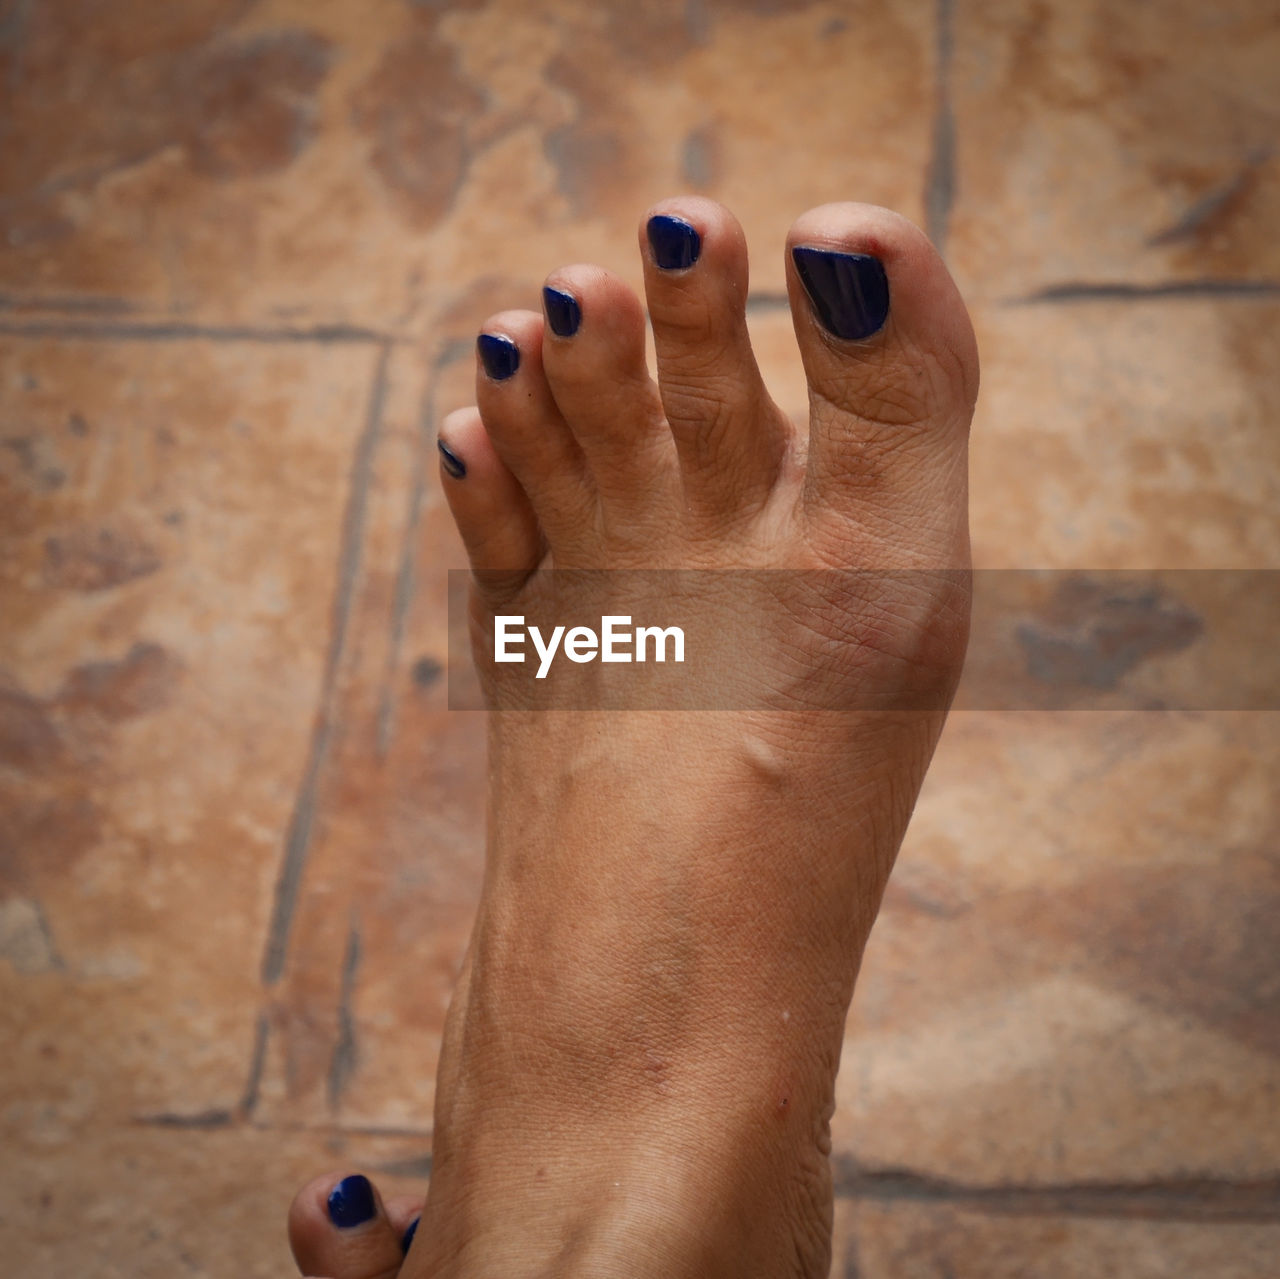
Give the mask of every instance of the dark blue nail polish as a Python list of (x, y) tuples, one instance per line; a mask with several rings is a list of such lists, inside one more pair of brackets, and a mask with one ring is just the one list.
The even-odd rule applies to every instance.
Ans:
[(581, 308), (576, 298), (567, 292), (544, 286), (543, 293), (544, 306), (548, 321), (553, 332), (559, 337), (569, 337), (576, 333), (581, 323)]
[(341, 1228), (350, 1228), (358, 1226), (373, 1219), (377, 1212), (376, 1202), (371, 1184), (365, 1176), (357, 1174), (345, 1178), (337, 1184), (328, 1197), (328, 1213), (333, 1224)]
[(657, 264), (660, 268), (668, 270), (686, 269), (697, 261), (701, 251), (701, 241), (697, 229), (684, 220), (666, 215), (658, 215), (651, 218), (647, 225), (647, 236)]
[(519, 367), (520, 355), (518, 346), (508, 337), (481, 333), (477, 340), (477, 348), (486, 373), (495, 380), (504, 380), (512, 376)]
[(467, 472), (465, 464), (460, 457), (456, 454), (442, 441), (438, 439), (437, 446), (445, 470), (452, 478), (459, 479), (464, 478)]
[(792, 252), (795, 267), (822, 325), (835, 336), (847, 340), (859, 340), (871, 336), (883, 327), (889, 313), (889, 287), (883, 264), (874, 256), (797, 246)]
[(406, 1230), (402, 1238), (401, 1245), (403, 1252), (407, 1254), (414, 1239), (419, 1222), (420, 1217), (415, 1217)]

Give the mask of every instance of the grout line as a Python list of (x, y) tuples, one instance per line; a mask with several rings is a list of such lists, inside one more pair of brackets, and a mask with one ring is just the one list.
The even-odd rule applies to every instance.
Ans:
[(406, 623), (416, 577), (416, 540), (426, 484), (425, 438), (430, 425), (434, 420), (434, 378), (420, 413), (419, 436), (410, 483), (409, 499), (393, 591), (386, 659), (375, 722), (375, 748), (379, 758), (385, 758), (389, 750), (394, 726), (396, 698), (395, 688)]
[(371, 386), (365, 425), (359, 438), (351, 464), (351, 482), (343, 525), (330, 640), (309, 755), (288, 827), (262, 966), (262, 980), (268, 987), (277, 983), (283, 973), (291, 929), (311, 838), (320, 780), (328, 755), (338, 669), (344, 653), (357, 579), (361, 566), (367, 498), (372, 479), (372, 460), (380, 439), (387, 387), (390, 346), (382, 345)]
[(926, 176), (925, 197), (926, 232), (941, 256), (945, 257), (951, 215), (955, 201), (957, 181), (956, 132), (951, 96), (951, 75), (954, 46), (954, 0), (936, 0), (935, 107), (931, 155)]
[[(1236, 1180), (1208, 1177), (1132, 1182), (1084, 1182), (1042, 1185), (1010, 1185), (976, 1186), (896, 1168), (861, 1169), (846, 1156), (833, 1159), (837, 1200), (947, 1205), (995, 1216), (1060, 1216), (1102, 1219), (1190, 1222), (1211, 1225), (1280, 1223), (1280, 1176)], [(432, 1140), (431, 1129), (298, 1122), (292, 1123), (251, 1122), (258, 1131), (311, 1131), (343, 1136)], [(186, 1130), (216, 1130), (238, 1125), (232, 1111), (213, 1109), (189, 1114), (166, 1112), (137, 1116), (133, 1122), (137, 1125)], [(415, 1173), (429, 1156), (408, 1161)], [(383, 1171), (401, 1170), (388, 1164)]]
[(1255, 148), (1247, 155), (1243, 164), (1230, 179), (1207, 192), (1185, 209), (1183, 213), (1169, 225), (1148, 237), (1145, 243), (1149, 247), (1157, 247), (1192, 238), (1223, 211), (1246, 190), (1260, 167), (1270, 158), (1271, 148), (1263, 146)]
[(239, 1106), (239, 1114), (243, 1117), (248, 1117), (253, 1114), (259, 1099), (261, 1083), (265, 1068), (266, 1056), (270, 1033), (270, 1022), (266, 1013), (261, 1011), (257, 1021), (247, 1077)]
[(898, 1168), (864, 1169), (846, 1156), (834, 1160), (836, 1196), (844, 1199), (948, 1204), (996, 1215), (1063, 1216), (1227, 1223), (1280, 1223), (1280, 1176), (1233, 1180), (1211, 1177), (1193, 1177), (1141, 1182), (1086, 1182), (1044, 1185), (971, 1185)]
[(1015, 306), (1096, 301), (1142, 301), (1154, 299), (1224, 298), (1263, 299), (1280, 297), (1280, 281), (1264, 280), (1191, 279), (1142, 284), (1119, 282), (1066, 282), (1048, 286), (1024, 296), (1005, 299), (1003, 304)]
[(199, 340), (221, 343), (280, 344), (303, 344), (338, 345), (342, 344), (390, 346), (404, 340), (396, 335), (360, 326), (337, 324), (301, 327), (224, 326), (179, 322), (106, 322), (0, 319), (0, 334), (23, 338), (55, 338), (92, 341), (144, 341), (159, 342)]
[(344, 1136), (422, 1140), (430, 1141), (433, 1136), (432, 1128), (416, 1128), (370, 1124), (313, 1123), (300, 1122), (288, 1123), (254, 1122), (252, 1126), (259, 1131), (288, 1131), (321, 1132)]
[(197, 1131), (247, 1127), (260, 1132), (313, 1132), (345, 1136), (420, 1140), (431, 1141), (433, 1129), (369, 1124), (344, 1124), (333, 1122), (279, 1122), (253, 1120), (226, 1109), (213, 1108), (205, 1111), (188, 1113), (160, 1112), (135, 1115), (131, 1122), (135, 1126)]
[(748, 294), (745, 305), (748, 314), (760, 312), (769, 312), (789, 309), (790, 301), (787, 293), (757, 292)]
[(412, 603), (417, 573), (417, 540), (428, 475), (427, 459), (435, 454), (431, 433), (437, 425), (437, 391), (440, 377), (449, 366), (472, 351), (471, 343), (447, 343), (436, 356), (432, 364), (419, 418), (419, 443), (411, 481), (409, 502), (401, 543), (391, 610), (387, 656), (376, 718), (376, 749), (379, 757), (385, 757), (389, 749), (394, 726), (396, 698), (395, 688), (409, 609)]
[(144, 1126), (191, 1130), (210, 1130), (232, 1127), (235, 1123), (235, 1115), (229, 1109), (213, 1108), (204, 1111), (188, 1113), (162, 1112), (148, 1114), (135, 1117), (133, 1123)]
[(0, 293), (0, 311), (48, 313), (74, 315), (114, 316), (136, 314), (140, 308), (125, 298), (97, 295), (76, 295), (26, 296), (14, 293)]
[(433, 1170), (433, 1154), (429, 1152), (404, 1159), (386, 1161), (375, 1165), (375, 1170), (386, 1175), (423, 1178), (429, 1179)]
[(862, 1269), (860, 1263), (857, 1236), (848, 1239), (845, 1247), (842, 1270), (842, 1279), (862, 1279)]
[(361, 957), (361, 939), (358, 921), (353, 911), (342, 968), (337, 1013), (337, 1035), (331, 1058), (328, 1080), (328, 1102), (331, 1113), (337, 1114), (343, 1092), (355, 1068), (357, 1059), (357, 1042), (352, 1006), (356, 979)]

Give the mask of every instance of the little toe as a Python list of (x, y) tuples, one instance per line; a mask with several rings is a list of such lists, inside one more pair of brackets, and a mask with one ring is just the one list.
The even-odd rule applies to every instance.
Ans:
[(778, 479), (793, 438), (792, 425), (767, 393), (751, 347), (746, 322), (748, 263), (744, 232), (735, 217), (719, 203), (700, 197), (683, 197), (656, 204), (641, 223), (640, 234), (648, 308), (654, 334), (660, 392), (665, 413), (675, 439), (690, 500), (721, 510), (756, 510)]
[(543, 366), (556, 404), (583, 451), (601, 499), (616, 507), (646, 502), (655, 475), (672, 469), (672, 447), (656, 385), (649, 375), (646, 358), (644, 310), (634, 292), (620, 278), (597, 266), (572, 264), (549, 275), (543, 293), (547, 321), (542, 346)]
[(545, 376), (542, 360), (543, 318), (534, 312), (508, 311), (489, 318), (477, 340), (476, 394), (479, 413), (494, 448), (525, 491), (551, 544), (573, 537), (594, 511), (594, 494), (582, 452), (560, 412)]
[(496, 452), (475, 407), (449, 413), (440, 424), (437, 443), (441, 484), (473, 570), (494, 573), (521, 581), (539, 565), (545, 550), (543, 535), (529, 499), (521, 485)]
[(968, 314), (947, 268), (923, 232), (901, 216), (879, 207), (857, 204), (829, 204), (807, 212), (793, 226), (788, 237), (788, 283), (794, 322), (810, 390), (810, 430), (805, 499), (811, 514), (852, 518), (880, 536), (885, 555), (896, 563), (936, 562), (965, 543), (967, 435), (979, 385), (977, 348)]
[(405, 1258), (405, 1238), (422, 1210), (421, 1198), (397, 1197), (384, 1202), (376, 1187), (362, 1174), (332, 1174), (314, 1179), (297, 1194), (289, 1210), (288, 1231), (291, 1249), (302, 1274), (324, 1276), (328, 1279), (391, 1279), (398, 1274)]

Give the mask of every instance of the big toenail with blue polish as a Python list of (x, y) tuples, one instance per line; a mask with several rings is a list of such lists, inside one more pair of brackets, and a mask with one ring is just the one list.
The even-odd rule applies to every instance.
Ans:
[(357, 1174), (343, 1178), (330, 1193), (327, 1203), (329, 1216), (334, 1225), (343, 1228), (352, 1228), (372, 1220), (377, 1214), (376, 1202), (371, 1184), (365, 1176)]
[(889, 287), (886, 273), (880, 260), (870, 255), (835, 251), (806, 247), (795, 247), (792, 252), (794, 264), (820, 322), (834, 336), (848, 340), (864, 339), (878, 332), (885, 325), (889, 310)]
[(509, 378), (518, 370), (520, 358), (519, 349), (514, 341), (507, 337), (499, 335), (481, 334), (476, 341), (480, 358), (488, 376), (499, 381)]
[(656, 215), (650, 219), (647, 225), (647, 236), (658, 267), (667, 270), (686, 269), (694, 264), (700, 255), (701, 243), (698, 231), (689, 223), (681, 219), (666, 215)]
[(581, 324), (581, 308), (576, 298), (571, 293), (545, 286), (543, 292), (544, 307), (550, 327), (555, 335), (562, 337), (569, 337), (575, 334)]

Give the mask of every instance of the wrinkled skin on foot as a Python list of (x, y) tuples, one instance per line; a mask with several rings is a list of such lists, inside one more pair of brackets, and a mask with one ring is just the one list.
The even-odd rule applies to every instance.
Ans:
[[(921, 232), (899, 216), (867, 205), (828, 205), (803, 215), (787, 237), (788, 291), (811, 398), (808, 432), (796, 428), (766, 394), (746, 333), (747, 257), (742, 230), (725, 208), (687, 197), (654, 207), (639, 228), (657, 379), (645, 368), (644, 309), (626, 285), (599, 267), (568, 266), (550, 275), (547, 315), (504, 311), (483, 326), (475, 406), (443, 422), (441, 480), (476, 574), (470, 614), (491, 707), (487, 875), (471, 943), (447, 1024), (438, 1078), (433, 1181), (404, 1275), (826, 1276), (832, 1214), (828, 1127), (847, 1009), (864, 946), (957, 680), (967, 634), (967, 433), (979, 382), (973, 330), (949, 274)], [(700, 698), (709, 711), (530, 709), (529, 683), (497, 678), (487, 652), (494, 614), (598, 615), (611, 609), (607, 577), (565, 570), (702, 570), (711, 631), (731, 636), (744, 604), (717, 574), (736, 569), (783, 570), (749, 607), (753, 643)], [(928, 692), (923, 709), (902, 709), (902, 691)], [(582, 688), (563, 684), (566, 707)]]

